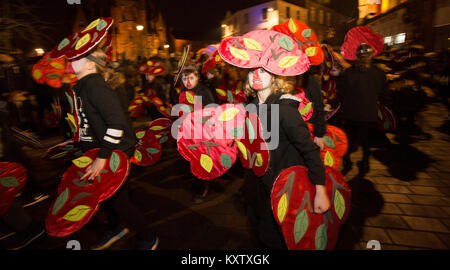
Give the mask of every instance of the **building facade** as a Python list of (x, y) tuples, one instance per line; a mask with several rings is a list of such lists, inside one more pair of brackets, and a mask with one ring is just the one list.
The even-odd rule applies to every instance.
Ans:
[(276, 0), (274, 1), (269, 1), (244, 9), (238, 11), (232, 14), (228, 11), (222, 23), (222, 39), (231, 36), (241, 35), (253, 30), (260, 29), (270, 29), (272, 26), (283, 23), (290, 18), (301, 20), (310, 26), (317, 34), (319, 41), (329, 38), (332, 34), (337, 32), (332, 28), (343, 23), (348, 19), (344, 15), (340, 14), (327, 6), (330, 2), (329, 0), (319, 0), (315, 1), (311, 0)]

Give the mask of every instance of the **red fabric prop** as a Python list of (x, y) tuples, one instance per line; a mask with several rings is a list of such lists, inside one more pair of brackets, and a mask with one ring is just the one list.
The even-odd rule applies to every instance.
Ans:
[(223, 40), (220, 45), (218, 51), (223, 60), (232, 65), (243, 68), (257, 68), (261, 67), (274, 74), (282, 76), (294, 76), (299, 75), (307, 71), (310, 65), (309, 59), (299, 46), (291, 37), (279, 32), (268, 30), (254, 30), (242, 36), (236, 37), (230, 37)]
[[(322, 49), (324, 54), (324, 61), (322, 67), (322, 74), (325, 75), (323, 76), (328, 75), (328, 79), (330, 74), (330, 73), (334, 66), (335, 65), (332, 50), (331, 48), (328, 48), (328, 45), (322, 45)], [(329, 80), (324, 78), (325, 82), (326, 81)]]
[(11, 131), (13, 132), (13, 136), (23, 145), (26, 145), (32, 148), (38, 149), (42, 149), (45, 147), (44, 146), (40, 140), (30, 132), (24, 131), (18, 128), (12, 126)]
[(308, 121), (313, 115), (313, 104), (306, 98), (305, 93), (303, 89), (299, 89), (302, 90), (295, 96), (301, 99), (301, 101), (298, 109), (304, 121)]
[(155, 105), (157, 109), (163, 116), (171, 118), (171, 109), (167, 107), (165, 107), (163, 102), (160, 98), (156, 97), (153, 97), (152, 100), (153, 104)]
[(56, 145), (48, 149), (42, 159), (51, 160), (61, 159), (66, 160), (72, 160), (81, 156), (83, 153), (79, 144), (72, 139), (70, 139), (62, 143)]
[(112, 55), (112, 47), (113, 35), (111, 34), (109, 34), (105, 37), (107, 38), (102, 39), (98, 46), (100, 48), (104, 51), (107, 56), (107, 61), (109, 61), (111, 59)]
[(246, 104), (247, 102), (247, 98), (243, 89), (243, 85), (242, 81), (237, 81), (235, 82), (230, 84), (229, 82), (223, 82), (216, 90), (217, 97), (221, 100), (226, 100), (228, 104), (229, 103), (238, 104)]
[(323, 83), (322, 89), (322, 93), (323, 97), (325, 103), (332, 103), (336, 100), (337, 96), (337, 94), (336, 81), (333, 79), (329, 79)]
[(42, 123), (46, 128), (53, 128), (58, 127), (59, 123), (59, 121), (58, 117), (54, 111), (50, 111), (45, 114), (43, 118)]
[(150, 100), (150, 103), (152, 103), (152, 99), (155, 97), (157, 97), (157, 95), (155, 90), (151, 88), (149, 88), (145, 90), (144, 95), (145, 96)]
[(339, 103), (338, 106), (331, 111), (326, 113), (325, 120), (327, 121), (333, 117), (339, 110), (341, 107), (341, 103)]
[(138, 129), (134, 132), (139, 141), (136, 145), (134, 155), (130, 160), (130, 162), (140, 166), (147, 166), (155, 164), (160, 159), (162, 152), (162, 147), (155, 135), (152, 131), (144, 129)]
[(130, 113), (130, 117), (133, 118), (137, 118), (141, 115), (144, 110), (144, 104), (145, 102), (142, 96), (141, 97), (137, 97), (133, 100), (128, 108), (128, 112)]
[(272, 30), (291, 36), (299, 45), (303, 51), (308, 57), (311, 65), (320, 65), (324, 59), (324, 55), (322, 49), (320, 45), (317, 37), (315, 33), (309, 26), (302, 22), (291, 18), (283, 24), (273, 26)]
[(380, 131), (387, 132), (391, 132), (396, 130), (397, 128), (397, 123), (396, 118), (394, 114), (390, 109), (385, 106), (378, 103), (378, 128)]
[(24, 186), (26, 182), (27, 178), (26, 172), (25, 168), (21, 165), (17, 163), (7, 162), (0, 162), (0, 217), (4, 215), (8, 211), (15, 199), (17, 194)]
[(244, 136), (245, 110), (243, 106), (231, 104), (224, 104), (216, 108), (207, 108), (189, 113), (183, 121), (177, 136), (177, 140), (178, 150), (183, 157), (190, 162), (192, 173), (197, 177), (204, 180), (209, 180), (214, 179), (224, 174), (234, 163), (237, 156), (237, 147), (233, 143), (234, 140), (239, 140)]
[[(348, 148), (348, 141), (345, 132), (335, 126), (327, 125), (326, 132), (323, 138), (325, 147), (321, 152), (321, 156), (325, 166), (331, 167), (335, 169), (338, 169), (341, 162), (342, 158), (346, 153)], [(308, 123), (307, 124), (311, 134), (311, 138), (314, 139), (314, 129), (312, 124)]]
[(51, 51), (41, 58), (41, 60), (34, 65), (32, 69), (32, 76), (34, 80), (40, 84), (46, 84), (54, 88), (60, 88), (62, 85), (62, 78), (66, 71), (66, 62), (65, 58), (55, 59), (50, 58)]
[(157, 60), (150, 60), (145, 63), (139, 66), (138, 71), (139, 73), (143, 74), (147, 74), (156, 76), (164, 74), (166, 70), (162, 62)]
[(205, 74), (206, 74), (207, 71), (213, 68), (218, 64), (224, 62), (218, 53), (217, 49), (213, 54), (211, 58), (205, 62), (202, 68), (202, 73)]
[(344, 58), (348, 60), (357, 60), (356, 52), (359, 46), (364, 43), (372, 47), (373, 51), (373, 57), (379, 54), (383, 51), (384, 45), (384, 41), (382, 36), (376, 33), (370, 28), (366, 26), (359, 26), (352, 29), (348, 32), (346, 36), (343, 44), (341, 48), (341, 53)]
[(175, 139), (171, 136), (171, 132), (172, 122), (170, 119), (166, 118), (159, 118), (152, 121), (149, 125), (149, 130), (153, 133), (154, 133), (160, 144), (162, 144), (166, 142), (170, 139)]
[(68, 60), (74, 59), (85, 54), (98, 45), (106, 35), (108, 30), (114, 22), (112, 17), (107, 18), (99, 18), (91, 23), (86, 27), (80, 31), (62, 40), (52, 51), (50, 55), (51, 58), (60, 58), (66, 56)]
[(270, 153), (267, 145), (263, 137), (263, 130), (259, 119), (257, 113), (250, 113), (245, 120), (245, 136), (239, 140), (234, 141), (237, 145), (240, 155), (240, 159), (242, 164), (244, 168), (248, 169), (252, 169), (255, 175), (259, 177), (263, 176), (266, 172), (268, 168), (270, 161)]
[(122, 152), (118, 150), (113, 151), (107, 161), (105, 167), (102, 171), (101, 175), (92, 180), (80, 180), (88, 167), (92, 164), (96, 157), (99, 150), (98, 148), (87, 152), (81, 157), (72, 161), (73, 163), (64, 174), (58, 188), (58, 196), (49, 209), (46, 219), (46, 228), (49, 235), (57, 237), (63, 237), (71, 234), (77, 231), (87, 224), (97, 211), (101, 202), (109, 198), (118, 190), (125, 181), (129, 173), (129, 163), (126, 155)]
[(68, 123), (70, 128), (71, 128), (72, 136), (73, 141), (78, 142), (80, 139), (79, 119), (77, 107), (77, 100), (74, 92), (71, 87), (69, 90), (64, 92), (65, 95), (70, 106), (70, 110), (68, 114), (67, 112), (67, 117), (65, 118)]
[(281, 227), (284, 238), (288, 249), (293, 250), (330, 250), (334, 248), (338, 237), (340, 227), (348, 217), (350, 208), (351, 192), (344, 178), (340, 172), (330, 167), (325, 167), (326, 177), (326, 184), (327, 194), (330, 199), (331, 205), (329, 210), (323, 214), (318, 214), (314, 213), (314, 200), (316, 192), (315, 185), (311, 184), (309, 180), (307, 168), (302, 166), (294, 166), (282, 171), (275, 182), (271, 192), (271, 201), (272, 211), (276, 220)]

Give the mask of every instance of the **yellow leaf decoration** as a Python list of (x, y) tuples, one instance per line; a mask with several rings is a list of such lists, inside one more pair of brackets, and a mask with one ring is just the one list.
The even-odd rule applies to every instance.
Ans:
[(193, 104), (195, 103), (194, 94), (193, 96), (190, 92), (186, 92), (186, 98), (189, 103)]
[(230, 47), (230, 53), (235, 57), (242, 60), (248, 61), (250, 60), (250, 56), (249, 55), (245, 50), (239, 49), (232, 47)]
[(159, 134), (154, 136), (157, 138), (158, 139), (162, 137), (163, 136)]
[(136, 150), (135, 149), (134, 156), (139, 162), (142, 160), (142, 155), (140, 151)]
[(309, 57), (315, 56), (317, 52), (317, 47), (310, 47), (305, 50), (305, 54)]
[(334, 161), (333, 157), (329, 151), (327, 151), (324, 157), (324, 165), (326, 166), (333, 167), (334, 163)]
[(201, 165), (203, 169), (205, 169), (208, 173), (211, 172), (213, 165), (213, 160), (208, 155), (202, 154), (200, 160), (200, 165)]
[(142, 139), (145, 135), (145, 131), (140, 131), (136, 133), (136, 137), (139, 139)]
[(147, 61), (147, 65), (149, 66), (153, 66), (153, 61), (149, 60), (151, 61)]
[(138, 106), (134, 105), (131, 105), (133, 106), (129, 106), (128, 111), (130, 111), (136, 108)]
[(247, 154), (247, 150), (244, 144), (239, 141), (235, 140), (236, 143), (238, 148), (242, 155), (245, 160), (247, 160), (248, 159)]
[(292, 66), (297, 63), (300, 58), (299, 56), (286, 56), (281, 59), (278, 65), (281, 68), (288, 68)]
[(261, 167), (263, 165), (263, 161), (262, 157), (260, 153), (257, 153), (255, 162), (255, 166), (257, 167)]
[(80, 168), (84, 168), (91, 164), (93, 161), (92, 159), (86, 156), (83, 156), (78, 158), (72, 161), (76, 166)]
[(33, 77), (37, 80), (39, 80), (42, 76), (42, 72), (38, 69), (36, 69), (33, 73)]
[(296, 33), (298, 29), (297, 28), (296, 24), (295, 23), (292, 19), (293, 18), (289, 19), (289, 25), (288, 23), (289, 29), (292, 33)]
[(158, 68), (154, 70), (153, 73), (157, 73), (161, 72), (162, 69), (160, 68)]
[(89, 33), (85, 35), (77, 42), (77, 43), (75, 47), (75, 50), (78, 50), (89, 42), (91, 38), (90, 39), (90, 35)]
[(143, 103), (143, 100), (139, 99), (135, 101), (136, 104), (140, 104)]
[(50, 65), (55, 68), (58, 69), (63, 69), (64, 68), (62, 64), (55, 62), (51, 62)]
[(97, 26), (97, 25), (100, 21), (100, 18), (98, 18), (98, 19), (90, 23), (86, 28), (81, 31), (83, 33)]
[(75, 207), (74, 208), (64, 215), (63, 219), (69, 221), (76, 222), (81, 220), (91, 211), (91, 207), (90, 207), (86, 205), (79, 205)]
[(225, 97), (227, 95), (225, 91), (221, 89), (216, 89), (216, 91), (220, 96), (224, 96)]
[(223, 121), (224, 122), (228, 121), (232, 119), (239, 113), (239, 109), (235, 108), (231, 108), (227, 109), (222, 113), (218, 119), (219, 121)]
[(162, 126), (153, 126), (149, 129), (153, 131), (163, 130), (165, 128)]
[(253, 50), (262, 51), (262, 48), (260, 44), (256, 40), (249, 38), (244, 38), (244, 45), (248, 48)]
[(221, 58), (219, 54), (218, 53), (215, 57), (215, 61), (218, 62), (222, 61), (221, 60)]
[(278, 204), (277, 216), (280, 223), (283, 223), (284, 220), (287, 212), (288, 205), (287, 196), (285, 192), (281, 198)]

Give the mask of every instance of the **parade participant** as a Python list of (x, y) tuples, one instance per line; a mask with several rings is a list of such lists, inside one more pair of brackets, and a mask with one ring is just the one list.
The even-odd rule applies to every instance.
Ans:
[[(209, 104), (214, 103), (214, 99), (210, 91), (203, 84), (199, 82), (199, 73), (195, 66), (186, 66), (181, 72), (181, 80), (184, 86), (181, 91), (180, 95), (184, 92), (189, 91), (193, 93), (196, 97), (201, 97), (201, 101), (202, 107), (206, 106)], [(195, 178), (192, 185), (193, 191), (193, 203), (198, 204), (204, 202), (208, 193), (209, 189), (209, 183), (202, 180)]]
[[(106, 66), (107, 56), (103, 50), (99, 49), (97, 45), (106, 34), (113, 22), (112, 18), (99, 18), (91, 23), (84, 29), (74, 35), (83, 37), (78, 40), (73, 40), (73, 35), (65, 39), (53, 50), (52, 57), (58, 58), (64, 55), (69, 59), (68, 69), (77, 76), (78, 80), (73, 87), (77, 101), (77, 108), (80, 118), (80, 143), (84, 153), (92, 149), (99, 148), (98, 154), (92, 164), (86, 168), (79, 180), (93, 180), (101, 174), (111, 153), (116, 150), (120, 150), (130, 158), (133, 154), (136, 139), (130, 123), (124, 111), (117, 95), (105, 81), (103, 75)], [(105, 234), (91, 249), (97, 250), (106, 249), (130, 231), (124, 225), (128, 226), (137, 233), (136, 249), (155, 249), (159, 241), (153, 231), (146, 229), (145, 217), (129, 200), (129, 186), (127, 180), (112, 196), (102, 204), (108, 223), (108, 229)], [(73, 42), (75, 46), (70, 46)]]
[(128, 107), (131, 102), (130, 96), (127, 92), (125, 86), (125, 75), (117, 70), (119, 64), (117, 63), (115, 64), (108, 65), (108, 66), (105, 70), (104, 74), (104, 78), (111, 88), (115, 91), (119, 98), (122, 107), (125, 113), (128, 115)]
[(384, 44), (382, 36), (375, 33), (368, 27), (356, 27), (349, 31), (345, 41), (341, 48), (343, 57), (350, 61), (357, 61), (353, 66), (345, 70), (338, 79), (338, 98), (342, 105), (341, 112), (349, 142), (349, 147), (347, 152), (343, 159), (343, 163), (344, 167), (342, 171), (344, 175), (352, 169), (352, 163), (350, 158), (350, 154), (357, 150), (358, 146), (362, 146), (363, 150), (363, 159), (358, 164), (360, 177), (364, 175), (369, 171), (369, 159), (370, 155), (369, 142), (369, 134), (371, 129), (376, 127), (377, 121), (377, 104), (379, 100), (383, 104), (388, 103), (387, 81), (384, 72), (372, 64), (372, 57), (378, 55), (383, 49)]
[[(257, 177), (252, 171), (246, 171), (244, 187), (243, 189), (247, 204), (247, 212), (249, 220), (258, 238), (263, 246), (270, 249), (286, 249), (286, 244), (272, 213), (270, 194), (274, 183), (280, 172), (287, 168), (297, 165), (305, 165), (309, 171), (309, 180), (316, 188), (316, 194), (314, 200), (314, 213), (324, 213), (329, 209), (330, 203), (325, 186), (325, 169), (321, 159), (319, 147), (311, 140), (309, 131), (298, 111), (299, 99), (289, 93), (293, 90), (283, 77), (300, 75), (306, 71), (310, 65), (307, 57), (293, 40), (283, 34), (268, 30), (257, 30), (248, 33), (242, 37), (231, 37), (223, 40), (219, 48), (222, 59), (232, 65), (252, 69), (249, 73), (245, 89), (248, 95), (255, 97), (250, 104), (255, 105), (259, 117), (265, 119), (272, 119), (272, 114), (279, 110), (279, 129), (278, 134), (270, 121), (263, 130), (272, 134), (270, 141), (278, 141), (278, 145), (270, 150), (270, 162), (268, 171), (261, 177)], [(266, 107), (266, 111), (259, 109)]]

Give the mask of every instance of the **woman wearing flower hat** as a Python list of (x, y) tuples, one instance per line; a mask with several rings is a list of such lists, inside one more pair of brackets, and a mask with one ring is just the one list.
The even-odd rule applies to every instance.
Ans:
[[(311, 139), (309, 131), (298, 110), (300, 100), (294, 96), (289, 94), (292, 90), (291, 84), (286, 83), (285, 77), (299, 75), (307, 71), (310, 65), (307, 57), (291, 38), (281, 33), (268, 30), (257, 30), (248, 33), (241, 37), (231, 37), (222, 41), (218, 50), (223, 60), (232, 65), (250, 69), (246, 84), (246, 93), (254, 98), (250, 104), (255, 105), (260, 119), (267, 119), (264, 130), (272, 133), (270, 139), (266, 139), (268, 145), (274, 143), (273, 148), (269, 146), (270, 154), (269, 169), (262, 177), (258, 177), (251, 171), (247, 170), (243, 190), (247, 205), (247, 215), (256, 235), (264, 248), (273, 249), (286, 249), (286, 244), (279, 226), (273, 217), (270, 194), (274, 183), (280, 172), (292, 166), (303, 165), (308, 168), (309, 181), (316, 187), (313, 210), (317, 213), (325, 213), (330, 206), (330, 201), (326, 193), (325, 182), (325, 169), (320, 156), (320, 149)], [(278, 121), (272, 123), (270, 119), (278, 113)], [(280, 127), (276, 130), (277, 122)]]

